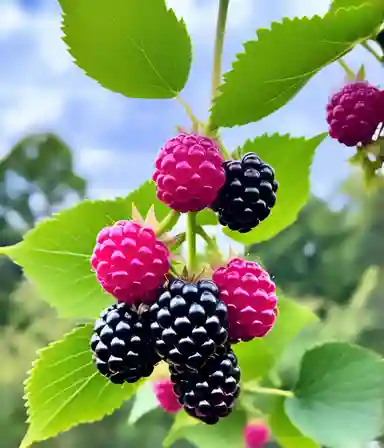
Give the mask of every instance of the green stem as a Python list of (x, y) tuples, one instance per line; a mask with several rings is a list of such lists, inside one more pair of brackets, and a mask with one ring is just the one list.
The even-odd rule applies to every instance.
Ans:
[(204, 229), (203, 227), (199, 226), (197, 228), (197, 232), (203, 239), (211, 250), (219, 252), (219, 249), (216, 243), (208, 234)]
[(294, 397), (294, 393), (292, 391), (288, 390), (279, 389), (273, 388), (267, 388), (259, 386), (252, 385), (246, 386), (248, 385), (244, 385), (243, 387), (245, 391), (252, 392), (258, 394), (271, 395), (282, 396), (290, 398)]
[(172, 252), (173, 251), (177, 249), (185, 242), (186, 238), (186, 233), (184, 232), (180, 234), (179, 234), (177, 238), (177, 242), (171, 245)]
[(378, 54), (374, 48), (372, 48), (368, 42), (363, 42), (361, 45), (376, 58), (378, 62), (383, 63), (384, 63), (384, 57), (382, 57)]
[(190, 106), (179, 96), (175, 97), (179, 103), (183, 106), (187, 115), (191, 121), (192, 125), (192, 131), (196, 133), (198, 133), (199, 129), (201, 125), (199, 120), (198, 119), (194, 114)]
[(349, 78), (352, 80), (355, 78), (355, 74), (349, 67), (341, 57), (340, 59), (339, 57), (338, 62), (342, 68), (343, 68)]
[(197, 230), (196, 217), (197, 213), (193, 212), (188, 212), (187, 217), (186, 235), (187, 247), (187, 266), (189, 275), (195, 274), (196, 264), (196, 256), (197, 252), (196, 247), (196, 236)]
[(180, 215), (180, 213), (173, 210), (168, 213), (168, 214), (159, 224), (158, 228), (156, 230), (156, 236), (161, 236), (165, 233), (170, 231), (177, 223), (179, 219)]
[[(221, 81), (222, 71), (222, 57), (225, 33), (227, 17), (228, 14), (229, 0), (220, 0), (216, 28), (216, 35), (215, 40), (213, 61), (212, 80), (211, 86), (212, 94), (212, 100), (214, 99), (217, 93), (218, 87)], [(216, 127), (210, 120), (208, 124), (207, 129), (212, 132), (216, 131)]]

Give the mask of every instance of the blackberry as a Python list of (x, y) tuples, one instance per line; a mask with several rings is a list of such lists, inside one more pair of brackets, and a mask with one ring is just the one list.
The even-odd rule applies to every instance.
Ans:
[(144, 377), (150, 376), (155, 366), (160, 360), (154, 349), (154, 343), (151, 335), (148, 311), (143, 307), (138, 311), (130, 305), (119, 303), (111, 306), (103, 311), (94, 325), (94, 330), (90, 343), (96, 368), (114, 384), (123, 384), (124, 382), (133, 383)]
[(234, 231), (238, 231), (242, 233), (247, 233), (257, 226), (258, 224), (269, 216), (271, 209), (275, 204), (276, 200), (276, 194), (278, 187), (273, 168), (264, 162), (254, 153), (247, 153), (239, 160), (225, 161), (224, 166), (226, 177), (226, 181), (212, 205), (211, 208), (218, 213), (220, 224)]
[(240, 378), (241, 374), (237, 358), (228, 344), (223, 353), (220, 353), (208, 360), (205, 366), (198, 372), (189, 372), (185, 371), (181, 373), (171, 365), (170, 369), (171, 375), (171, 380), (174, 384), (174, 390), (178, 398), (180, 403), (188, 414), (208, 424), (216, 424), (220, 419), (229, 415), (234, 407), (237, 398), (240, 392)]
[(168, 287), (150, 308), (151, 322), (151, 328), (156, 341), (155, 345), (157, 353), (170, 364), (182, 369), (197, 370), (205, 364), (208, 358), (216, 353), (218, 348), (228, 340), (228, 315), (226, 305), (218, 299), (219, 292), (217, 286), (210, 280), (201, 280), (194, 284), (177, 279), (170, 282)]

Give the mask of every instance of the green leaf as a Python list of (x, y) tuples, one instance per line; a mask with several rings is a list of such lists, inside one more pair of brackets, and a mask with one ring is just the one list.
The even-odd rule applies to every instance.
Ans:
[(191, 42), (183, 20), (178, 21), (172, 9), (167, 8), (164, 0), (113, 0), (108, 2), (89, 0), (59, 0), (63, 11), (63, 20), (64, 40), (77, 65), (105, 88), (132, 98), (149, 98), (158, 99), (175, 97), (183, 88), (188, 78), (191, 62)]
[(244, 52), (238, 55), (231, 70), (224, 75), (224, 82), (219, 88), (220, 93), (215, 100), (211, 112), (211, 120), (213, 127), (231, 127), (257, 121), (269, 115), (283, 106), (297, 94), (313, 76), (323, 68), (351, 50), (357, 43), (370, 37), (375, 29), (384, 19), (383, 6), (378, 4), (365, 4), (358, 8), (341, 9), (334, 12), (328, 12), (323, 18), (316, 16), (310, 19), (306, 17), (292, 19), (284, 18), (281, 23), (273, 23), (270, 30), (262, 29), (257, 31), (257, 40), (244, 43)]
[(330, 6), (330, 11), (335, 11), (340, 8), (360, 7), (361, 6), (365, 4), (369, 4), (384, 9), (384, 4), (383, 6), (382, 0), (333, 0)]
[(175, 442), (180, 439), (185, 439), (197, 447), (202, 448), (214, 448), (222, 446), (227, 446), (233, 448), (244, 448), (243, 429), (246, 422), (246, 416), (244, 412), (236, 409), (230, 416), (222, 420), (214, 426), (204, 424), (189, 416), (183, 411), (176, 416), (175, 421), (167, 437), (163, 443), (163, 448), (169, 448)]
[(143, 216), (154, 202), (156, 215), (159, 220), (163, 219), (168, 211), (167, 207), (160, 202), (156, 200), (154, 183), (149, 181), (123, 199), (100, 201), (86, 201), (41, 222), (37, 227), (26, 234), (23, 241), (16, 245), (1, 249), (1, 253), (7, 255), (24, 268), (24, 272), (27, 277), (36, 287), (37, 291), (48, 303), (56, 308), (62, 317), (96, 318), (103, 309), (113, 303), (114, 299), (103, 291), (90, 267), (90, 259), (95, 243), (97, 233), (104, 227), (120, 219), (130, 219), (133, 202)]
[(217, 225), (218, 223), (218, 218), (216, 214), (211, 210), (207, 209), (204, 209), (204, 210), (198, 213), (197, 216), (197, 224), (201, 226), (212, 225)]
[(312, 311), (296, 302), (279, 296), (279, 314), (274, 327), (270, 333), (263, 339), (254, 339), (253, 341), (240, 343), (233, 346), (235, 352), (238, 358), (242, 371), (242, 381), (247, 381), (254, 380), (265, 375), (275, 364), (288, 344), (292, 340), (307, 326), (319, 320)]
[(271, 165), (275, 171), (276, 179), (279, 183), (276, 205), (272, 208), (270, 216), (249, 233), (244, 234), (224, 229), (224, 233), (239, 243), (249, 245), (268, 240), (293, 223), (297, 218), (299, 212), (308, 201), (310, 192), (310, 169), (316, 149), (328, 135), (324, 133), (310, 139), (289, 137), (289, 135), (265, 135), (258, 137), (252, 141), (248, 140), (243, 146), (234, 152), (233, 157), (239, 157), (248, 152), (255, 152), (267, 163)]
[(110, 382), (95, 369), (89, 347), (89, 342), (92, 332), (92, 324), (77, 328), (62, 339), (52, 344), (40, 351), (38, 360), (35, 362), (25, 386), (28, 412), (29, 429), (19, 448), (27, 448), (35, 442), (48, 439), (81, 423), (97, 421), (110, 414), (135, 393), (139, 383), (133, 384), (115, 385)]
[(135, 424), (142, 417), (153, 410), (158, 408), (158, 403), (155, 394), (154, 394), (152, 381), (146, 381), (136, 392), (134, 404), (129, 416), (128, 423), (131, 425)]
[(285, 412), (284, 407), (284, 403), (285, 399), (281, 397), (277, 397), (276, 399), (274, 408), (269, 417), (269, 425), (274, 437), (282, 448), (320, 448), (320, 445), (311, 439), (303, 435), (291, 422)]
[(322, 444), (334, 448), (358, 448), (364, 443), (371, 441), (380, 431), (383, 419), (384, 389), (384, 364), (376, 354), (360, 347), (347, 344), (333, 342), (314, 348), (306, 353), (302, 361), (300, 376), (294, 392), (296, 397), (285, 400), (285, 407), (286, 413), (291, 420), (303, 433)]

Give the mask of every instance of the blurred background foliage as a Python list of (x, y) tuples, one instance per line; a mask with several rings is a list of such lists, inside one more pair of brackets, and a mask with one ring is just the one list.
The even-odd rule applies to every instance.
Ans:
[[(288, 384), (294, 382), (299, 359), (308, 347), (322, 340), (336, 339), (356, 342), (384, 354), (384, 226), (384, 196), (381, 190), (367, 194), (359, 180), (361, 176), (352, 176), (328, 202), (313, 196), (300, 215), (296, 223), (268, 242), (246, 248), (247, 258), (261, 261), (287, 296), (308, 305), (321, 317), (321, 321), (306, 329), (290, 344), (281, 360), (276, 372), (283, 383)], [(86, 196), (86, 181), (74, 173), (71, 150), (59, 137), (50, 134), (28, 136), (18, 143), (0, 163), (0, 245), (14, 244), (40, 219)], [(25, 432), (25, 411), (23, 405), (23, 382), (38, 349), (57, 338), (72, 326), (74, 322), (58, 320), (53, 310), (38, 298), (32, 286), (23, 279), (21, 270), (5, 258), (0, 258), (0, 348), (1, 358), (0, 381), (0, 423), (1, 445), (7, 448), (17, 447)], [(157, 409), (133, 425), (127, 424), (132, 402), (128, 402), (122, 409), (99, 423), (81, 426), (55, 439), (42, 443), (42, 447), (66, 448), (91, 446), (95, 448), (120, 447), (134, 446), (159, 448), (174, 418)], [(181, 440), (174, 447), (185, 448), (192, 446)]]

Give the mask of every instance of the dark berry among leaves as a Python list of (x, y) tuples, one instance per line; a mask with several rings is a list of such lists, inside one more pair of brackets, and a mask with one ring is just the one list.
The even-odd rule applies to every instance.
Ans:
[(220, 223), (232, 230), (246, 233), (255, 228), (258, 224), (269, 216), (270, 212), (276, 201), (276, 194), (278, 187), (273, 168), (264, 162), (254, 153), (246, 153), (241, 160), (226, 161), (224, 167), (226, 174), (226, 182), (212, 205), (212, 209), (218, 213)]
[(173, 280), (168, 288), (150, 308), (151, 324), (153, 335), (156, 340), (156, 349), (159, 355), (170, 364), (182, 369), (197, 370), (206, 363), (207, 359), (216, 353), (219, 347), (227, 342), (228, 334), (228, 321), (226, 305), (218, 299), (218, 288), (212, 281), (202, 280), (195, 284), (187, 283), (181, 280)]
[(241, 374), (237, 359), (228, 345), (224, 350), (212, 357), (199, 372), (180, 372), (174, 367), (170, 367), (171, 375), (171, 379), (174, 384), (174, 390), (184, 408), (188, 414), (208, 424), (215, 424), (222, 418), (227, 416), (231, 413), (240, 392), (240, 387), (239, 383)]
[(137, 381), (141, 378), (150, 376), (156, 364), (160, 360), (154, 349), (154, 345), (151, 335), (148, 311), (138, 312), (130, 306), (126, 304), (121, 303), (112, 306), (103, 311), (94, 326), (94, 332), (91, 339), (91, 348), (95, 364), (100, 373), (107, 377), (112, 383), (119, 384), (126, 382), (133, 383)]

